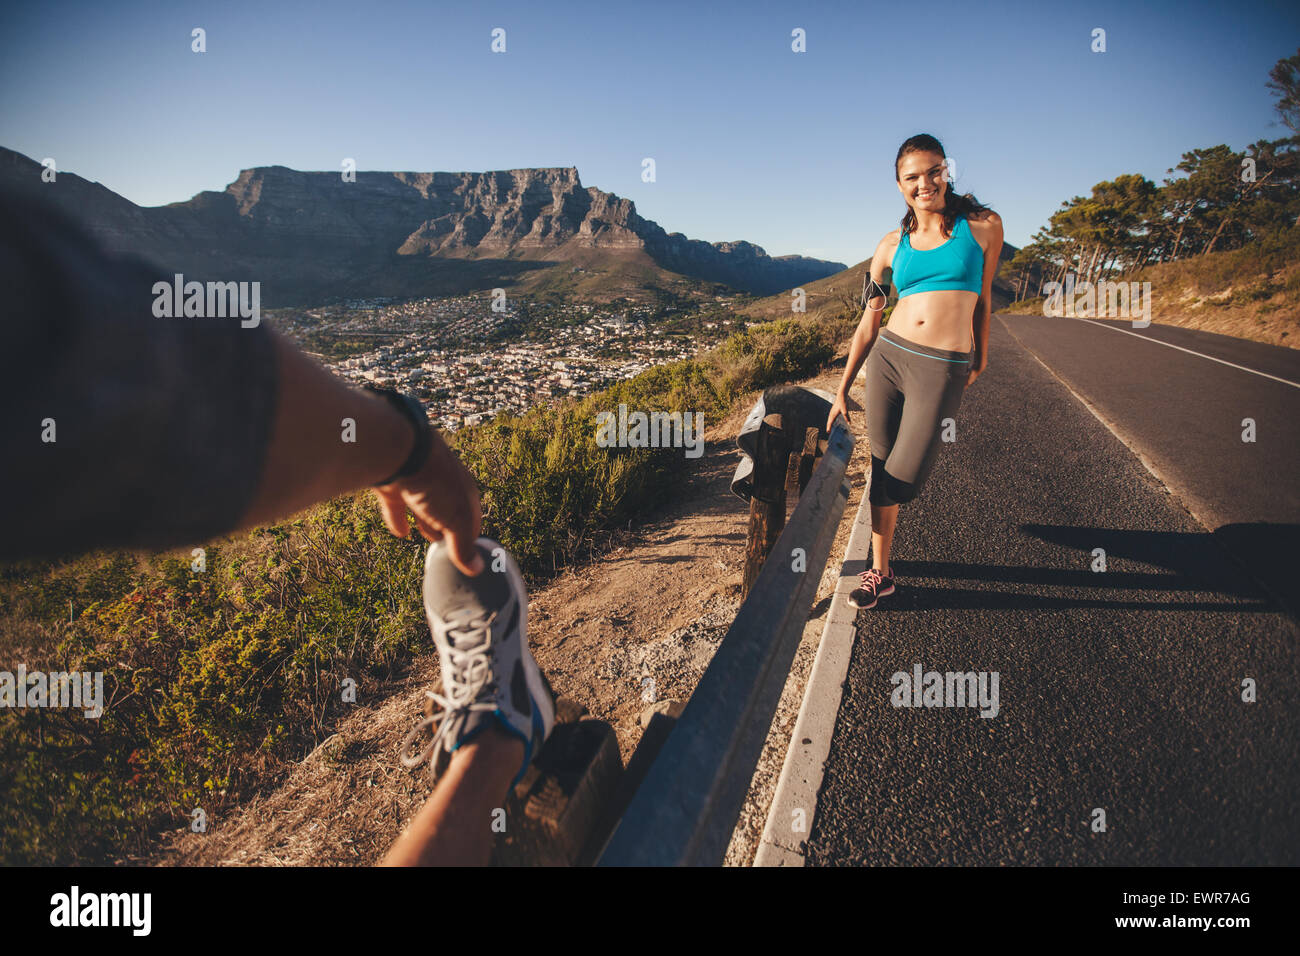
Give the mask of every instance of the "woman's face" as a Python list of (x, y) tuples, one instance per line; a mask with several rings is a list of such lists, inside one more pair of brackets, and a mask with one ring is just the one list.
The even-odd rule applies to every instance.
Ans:
[(945, 160), (939, 153), (927, 152), (909, 152), (900, 160), (898, 174), (898, 186), (906, 202), (916, 211), (940, 212), (944, 209), (947, 184), (944, 180)]

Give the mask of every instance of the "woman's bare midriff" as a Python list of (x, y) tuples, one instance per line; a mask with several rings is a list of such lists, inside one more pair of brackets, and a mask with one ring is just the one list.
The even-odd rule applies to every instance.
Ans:
[(918, 344), (934, 348), (965, 353), (974, 349), (973, 322), (976, 304), (979, 298), (978, 293), (961, 290), (944, 290), (914, 293), (898, 301), (885, 327), (895, 334)]

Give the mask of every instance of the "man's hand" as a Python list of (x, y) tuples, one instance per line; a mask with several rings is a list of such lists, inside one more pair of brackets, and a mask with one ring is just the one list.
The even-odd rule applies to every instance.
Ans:
[[(290, 515), (314, 503), (366, 487), (394, 473), (410, 453), (414, 441), (409, 419), (380, 396), (350, 387), (279, 334), (272, 333), (280, 379), (275, 420), (257, 493), (237, 527), (249, 528)], [(396, 537), (409, 537), (411, 529), (406, 512), (409, 507), (423, 536), (434, 542), (447, 535), (454, 565), (471, 576), (482, 572), (484, 563), (475, 546), (481, 527), (480, 499), (475, 479), (434, 428), (429, 454), (418, 473), (374, 489), (387, 527)], [(353, 429), (351, 441), (342, 437), (345, 424)]]
[(484, 571), (484, 560), (475, 545), (481, 529), (481, 507), (477, 485), (473, 476), (434, 428), (432, 447), (423, 467), (416, 474), (374, 489), (386, 526), (396, 537), (407, 538), (411, 530), (407, 509), (413, 513), (419, 530), (430, 541), (440, 541), (444, 535), (448, 537), (452, 562), (465, 574), (472, 576)]
[(974, 383), (978, 377), (984, 370), (988, 362), (980, 360), (977, 364), (973, 364), (968, 375), (967, 387)]

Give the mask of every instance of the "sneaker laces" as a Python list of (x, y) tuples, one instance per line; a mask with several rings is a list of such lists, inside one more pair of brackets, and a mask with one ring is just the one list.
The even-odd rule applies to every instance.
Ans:
[[(447, 660), (444, 664), (442, 678), (445, 694), (425, 691), (427, 714), (404, 738), (399, 754), (402, 764), (409, 768), (419, 766), (432, 758), (440, 745), (465, 723), (466, 719), (474, 712), (494, 712), (498, 707), (493, 700), (480, 700), (484, 690), (494, 683), (491, 661), (491, 627), (497, 616), (496, 611), (484, 619), (456, 621), (446, 627), (445, 634), (448, 638)], [(409, 745), (434, 724), (439, 724), (425, 747), (416, 755), (408, 754)]]
[(873, 568), (860, 573), (860, 579), (864, 587), (870, 585), (878, 586), (883, 580), (884, 575), (878, 570)]

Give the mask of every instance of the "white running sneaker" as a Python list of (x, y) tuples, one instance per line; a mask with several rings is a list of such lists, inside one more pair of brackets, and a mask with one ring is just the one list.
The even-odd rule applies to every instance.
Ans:
[[(426, 556), (423, 595), (428, 620), (440, 658), (444, 694), (426, 692), (426, 717), (408, 734), (401, 747), (401, 763), (410, 768), (429, 761), (436, 779), (439, 773), (440, 748), (449, 755), (494, 722), (524, 743), (524, 761), (511, 786), (516, 785), (551, 732), (555, 719), (555, 697), (530, 652), (527, 639), (527, 596), (522, 576), (512, 556), (495, 541), (481, 536), (475, 543), (484, 560), (484, 570), (473, 578), (462, 573), (451, 561), (446, 538), (429, 546)], [(408, 754), (410, 745), (435, 724), (439, 726), (419, 754)]]

